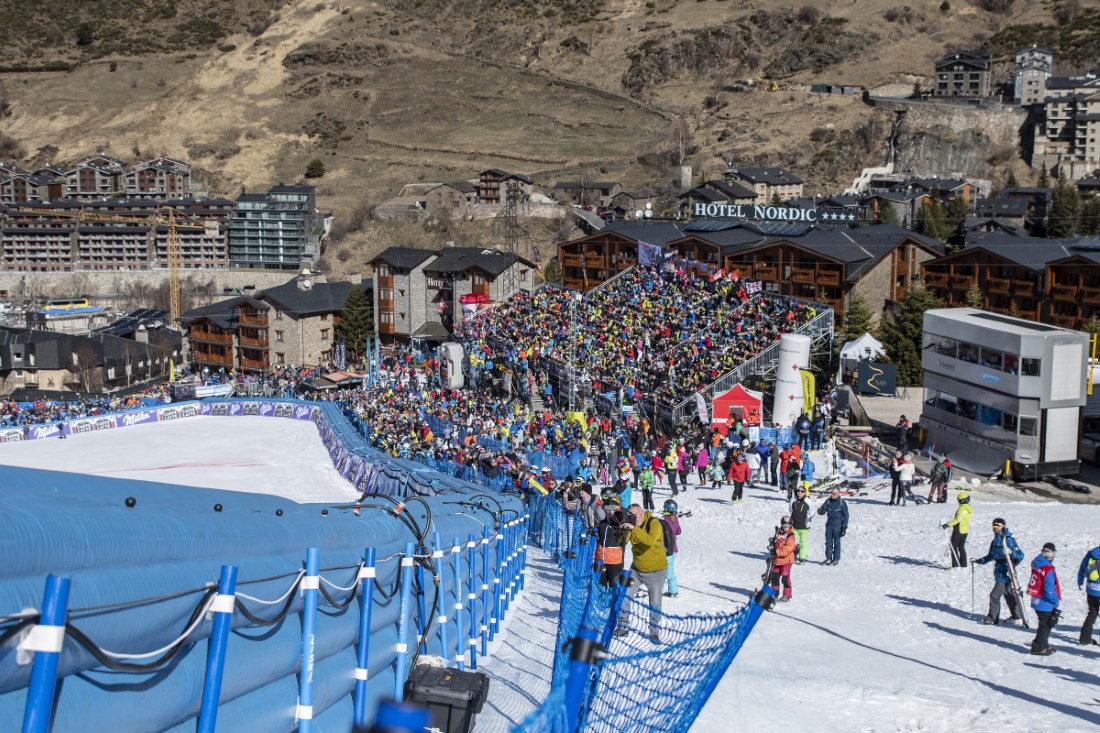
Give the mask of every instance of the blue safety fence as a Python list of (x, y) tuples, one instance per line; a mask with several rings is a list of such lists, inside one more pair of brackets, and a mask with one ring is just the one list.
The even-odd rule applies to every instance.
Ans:
[(612, 589), (601, 583), (602, 564), (593, 561), (594, 539), (584, 531), (581, 517), (572, 517), (554, 497), (547, 497), (532, 513), (532, 533), (541, 524), (539, 539), (548, 552), (556, 551), (563, 581), (557, 644), (550, 691), (542, 705), (515, 728), (512, 733), (572, 733), (583, 731), (622, 733), (633, 731), (688, 731), (762, 614), (774, 599), (774, 592), (767, 585), (746, 605), (732, 614), (696, 615), (669, 615), (629, 597), (631, 574), (628, 570)]

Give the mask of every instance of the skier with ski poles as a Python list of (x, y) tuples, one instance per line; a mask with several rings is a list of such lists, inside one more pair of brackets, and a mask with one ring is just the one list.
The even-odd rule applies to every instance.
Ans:
[(995, 518), (992, 523), (993, 536), (987, 556), (973, 560), (973, 563), (983, 565), (991, 561), (995, 561), (994, 574), (994, 585), (990, 594), (989, 613), (979, 622), (984, 625), (994, 625), (1000, 623), (1000, 599), (1005, 596), (1010, 614), (1009, 623), (1023, 620), (1026, 626), (1015, 576), (1015, 563), (1024, 560), (1024, 554), (1017, 544), (1003, 518)]
[(1057, 624), (1060, 614), (1058, 607), (1061, 599), (1060, 587), (1053, 562), (1056, 552), (1056, 546), (1049, 542), (1044, 544), (1041, 552), (1031, 563), (1032, 570), (1028, 585), (1027, 592), (1031, 599), (1031, 605), (1036, 614), (1036, 636), (1032, 642), (1030, 651), (1031, 655), (1048, 656), (1055, 652), (1049, 645), (1049, 636), (1051, 631)]
[(964, 568), (968, 565), (965, 545), (967, 540), (972, 510), (969, 494), (961, 491), (957, 496), (958, 508), (953, 519), (940, 525), (942, 529), (952, 528), (952, 532), (949, 541), (952, 562), (950, 567), (955, 568), (960, 567)]
[(1093, 627), (1100, 610), (1100, 544), (1087, 552), (1080, 565), (1077, 578), (1079, 587), (1086, 591), (1088, 610), (1085, 620), (1080, 632), (1079, 645), (1088, 646), (1098, 643), (1092, 637)]

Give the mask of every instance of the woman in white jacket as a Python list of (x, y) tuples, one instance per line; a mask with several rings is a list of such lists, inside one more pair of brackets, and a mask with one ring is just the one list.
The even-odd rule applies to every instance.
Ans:
[(911, 489), (916, 467), (912, 461), (912, 454), (906, 452), (898, 466), (900, 490), (900, 503), (904, 506), (907, 498), (917, 503)]

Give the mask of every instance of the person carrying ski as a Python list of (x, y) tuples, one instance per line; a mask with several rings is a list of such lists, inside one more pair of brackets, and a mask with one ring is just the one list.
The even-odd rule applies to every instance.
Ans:
[(1088, 611), (1080, 633), (1079, 641), (1080, 645), (1092, 645), (1097, 643), (1092, 637), (1093, 628), (1100, 610), (1100, 544), (1086, 553), (1080, 565), (1077, 579), (1079, 588), (1083, 588), (1086, 593)]
[(933, 467), (930, 473), (931, 488), (928, 498), (928, 502), (946, 503), (947, 499), (947, 485), (950, 479), (951, 471), (952, 466), (946, 455), (941, 455), (939, 460)]
[(738, 454), (730, 467), (728, 478), (733, 482), (734, 488), (731, 500), (732, 502), (739, 503), (743, 501), (743, 488), (750, 478), (750, 474), (748, 465), (743, 454)]
[(675, 560), (678, 553), (678, 537), (681, 533), (681, 527), (679, 521), (679, 510), (677, 502), (671, 498), (664, 502), (661, 518), (668, 526), (673, 536), (672, 554), (667, 555), (667, 590), (663, 595), (672, 598), (678, 597), (678, 585), (675, 570)]
[(655, 508), (653, 500), (654, 477), (651, 467), (647, 466), (643, 469), (640, 479), (639, 484), (642, 493), (644, 510), (652, 512)]
[(1031, 574), (1026, 591), (1031, 598), (1031, 605), (1036, 614), (1036, 636), (1032, 642), (1030, 651), (1031, 655), (1049, 656), (1055, 652), (1049, 645), (1049, 636), (1051, 631), (1057, 624), (1061, 612), (1057, 609), (1061, 599), (1060, 587), (1053, 561), (1057, 550), (1053, 543), (1044, 543), (1041, 553), (1031, 562)]
[[(775, 534), (772, 544), (773, 550), (770, 576), (768, 582), (776, 593), (778, 602), (788, 602), (792, 596), (791, 572), (797, 550), (798, 540), (793, 530), (791, 517), (785, 516)], [(783, 587), (782, 597), (778, 597), (781, 583)]]
[(790, 506), (790, 515), (792, 526), (798, 542), (798, 555), (796, 563), (800, 565), (805, 563), (808, 550), (808, 532), (812, 517), (812, 506), (807, 497), (807, 489), (801, 488), (796, 492), (797, 496)]
[(952, 533), (950, 539), (950, 544), (952, 560), (952, 568), (967, 567), (968, 563), (965, 545), (967, 539), (972, 511), (969, 494), (961, 491), (957, 496), (958, 508), (953, 519), (940, 525), (942, 529), (952, 528)]
[(846, 501), (841, 497), (839, 488), (832, 488), (830, 496), (817, 511), (818, 515), (826, 516), (825, 541), (825, 551), (826, 559), (823, 564), (829, 566), (834, 566), (840, 563), (841, 555), (841, 538), (845, 535), (849, 521), (849, 513)]
[(1024, 559), (1024, 554), (1017, 544), (1003, 518), (995, 518), (992, 523), (993, 537), (987, 555), (971, 562), (982, 565), (994, 560), (994, 585), (990, 595), (989, 613), (979, 622), (985, 625), (994, 625), (1000, 623), (1000, 599), (1005, 596), (1010, 614), (1009, 622), (1013, 623), (1022, 620), (1019, 604), (1022, 599), (1017, 597), (1017, 585), (1015, 581), (1014, 570), (1016, 564)]

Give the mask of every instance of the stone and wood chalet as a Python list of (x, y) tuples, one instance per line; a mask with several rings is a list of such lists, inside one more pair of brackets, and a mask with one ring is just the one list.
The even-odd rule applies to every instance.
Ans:
[(739, 184), (752, 190), (757, 198), (751, 203), (766, 204), (776, 199), (783, 201), (803, 197), (804, 182), (801, 178), (781, 168), (750, 167), (728, 169), (725, 176), (727, 182)]
[(618, 182), (598, 181), (559, 181), (554, 184), (553, 191), (553, 198), (560, 203), (570, 205), (587, 205), (608, 208), (615, 196), (622, 192), (622, 187)]
[(963, 50), (949, 54), (935, 62), (936, 83), (932, 93), (937, 97), (955, 97), (980, 99), (989, 97), (991, 92), (991, 70), (992, 58), (989, 53)]
[(209, 368), (212, 372), (222, 368), (227, 372), (262, 372), (279, 365), (322, 366), (332, 361), (337, 338), (336, 330), (348, 295), (353, 287), (372, 291), (372, 283), (363, 281), (357, 274), (349, 281), (328, 282), (324, 273), (313, 273), (306, 271), (282, 285), (260, 291), (252, 295), (243, 295), (189, 311), (181, 316), (180, 321), (187, 331), (191, 360), (196, 369)]
[(508, 188), (514, 188), (517, 196), (517, 201), (522, 202), (530, 199), (534, 187), (533, 180), (522, 174), (507, 172), (499, 169), (491, 168), (483, 171), (479, 174), (478, 191), (478, 197), (481, 204), (504, 204)]
[(445, 247), (438, 250), (392, 247), (383, 251), (370, 262), (374, 269), (375, 285), (375, 314), (378, 332), (384, 341), (413, 338), (436, 342), (447, 340), (457, 312), (461, 312), (463, 296), (477, 294), (483, 300), (490, 302), (505, 300), (519, 290), (533, 288), (536, 265), (517, 255), (492, 249), (460, 247)]

